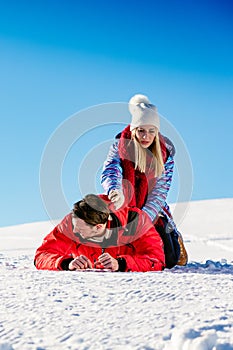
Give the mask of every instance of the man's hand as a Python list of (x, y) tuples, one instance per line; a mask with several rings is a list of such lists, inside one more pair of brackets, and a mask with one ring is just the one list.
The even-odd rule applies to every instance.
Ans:
[(81, 255), (77, 257), (69, 263), (69, 270), (77, 270), (91, 268), (93, 267), (91, 262), (86, 256), (82, 255)]
[(113, 271), (118, 271), (119, 267), (118, 261), (112, 257), (109, 253), (104, 253), (98, 257), (98, 262), (101, 263), (104, 268), (109, 269)]
[(117, 210), (123, 205), (124, 201), (125, 200), (124, 195), (122, 191), (117, 189), (115, 189), (110, 191), (108, 197), (111, 201), (112, 203), (113, 201), (116, 210)]

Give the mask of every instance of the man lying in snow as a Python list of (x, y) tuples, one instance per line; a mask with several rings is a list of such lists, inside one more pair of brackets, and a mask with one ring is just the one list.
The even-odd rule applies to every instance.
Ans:
[(113, 203), (111, 203), (105, 195), (99, 195), (89, 194), (75, 204), (73, 209), (44, 239), (41, 246), (37, 250), (35, 256), (35, 265), (37, 269), (54, 270), (80, 270), (96, 268), (103, 269), (108, 269), (112, 271), (135, 271), (142, 272), (163, 270), (165, 266), (165, 260), (162, 240), (147, 215), (142, 211), (135, 207), (131, 208), (124, 206), (120, 210), (116, 211)]

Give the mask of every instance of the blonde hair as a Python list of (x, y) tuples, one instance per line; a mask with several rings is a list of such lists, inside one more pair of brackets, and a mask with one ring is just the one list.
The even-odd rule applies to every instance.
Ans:
[(148, 150), (143, 148), (138, 141), (136, 136), (136, 132), (137, 128), (136, 128), (131, 132), (133, 143), (134, 141), (135, 157), (135, 169), (137, 168), (143, 173), (145, 173), (147, 168), (148, 168), (153, 171), (154, 171), (155, 177), (160, 177), (164, 171), (164, 164), (161, 147), (160, 144), (159, 136), (159, 132), (157, 128), (156, 127), (156, 132), (154, 140), (151, 146), (151, 152), (153, 155), (151, 162), (148, 167), (147, 160), (147, 154)]

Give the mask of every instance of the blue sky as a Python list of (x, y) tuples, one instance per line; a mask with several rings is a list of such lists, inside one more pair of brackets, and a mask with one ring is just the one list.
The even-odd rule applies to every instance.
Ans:
[[(47, 143), (57, 128), (72, 115), (96, 105), (120, 102), (126, 103), (132, 95), (139, 92), (148, 95), (151, 101), (158, 106), (159, 111), (176, 129), (185, 143), (192, 162), (193, 174), (193, 185), (192, 200), (233, 197), (232, 177), (233, 169), (232, 154), (233, 106), (233, 6), (231, 1), (189, 1), (96, 1), (23, 1), (0, 1), (0, 105), (1, 127), (1, 206), (0, 227), (48, 219), (40, 193), (39, 177), (42, 156)], [(90, 133), (83, 143), (76, 145), (80, 152), (80, 157), (73, 146), (64, 163), (63, 185), (70, 207), (78, 199), (77, 170), (84, 150), (112, 138), (121, 126), (115, 125), (99, 133)], [(177, 180), (175, 175), (169, 202), (175, 201)], [(126, 120), (128, 116), (119, 116), (119, 122)], [(98, 113), (94, 122), (98, 122)]]

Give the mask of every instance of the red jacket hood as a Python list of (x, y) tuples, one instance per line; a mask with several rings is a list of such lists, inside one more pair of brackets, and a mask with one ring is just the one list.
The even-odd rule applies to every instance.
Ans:
[[(98, 196), (103, 199), (108, 205), (110, 210), (110, 215), (116, 219), (117, 217), (117, 227), (110, 218), (107, 223), (107, 228), (111, 229), (118, 228), (114, 234), (116, 239), (115, 244), (111, 244), (114, 246), (124, 245), (130, 243), (131, 241), (136, 239), (134, 234), (134, 236), (126, 235), (125, 237), (123, 234), (126, 228), (129, 209), (129, 207), (123, 205), (120, 210), (115, 210), (114, 204), (109, 200), (107, 195), (102, 195), (102, 194)], [(101, 246), (104, 244), (83, 239), (77, 234), (73, 233), (72, 214), (68, 213), (58, 225), (59, 231), (76, 243), (79, 244), (84, 244), (92, 246)], [(150, 220), (146, 220), (146, 224), (145, 229), (148, 224), (148, 227), (153, 226)], [(136, 212), (142, 212), (137, 208), (130, 208)], [(108, 239), (110, 243), (113, 239)], [(108, 243), (108, 240), (104, 241)], [(116, 236), (117, 233), (117, 238)]]

